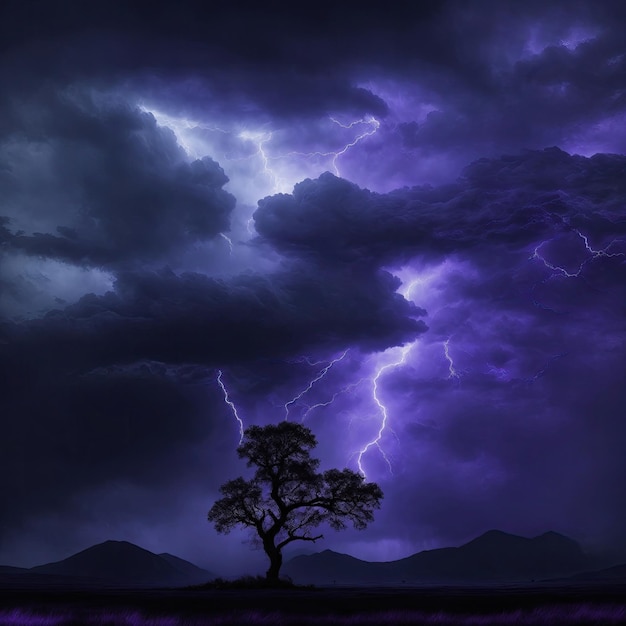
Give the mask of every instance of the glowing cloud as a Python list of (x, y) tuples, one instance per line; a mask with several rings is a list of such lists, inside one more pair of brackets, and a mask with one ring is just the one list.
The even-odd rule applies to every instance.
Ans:
[[(196, 159), (205, 156), (210, 156), (219, 162), (231, 180), (230, 186), (239, 200), (245, 203), (253, 203), (267, 195), (290, 192), (294, 185), (305, 177), (315, 177), (328, 168), (340, 177), (339, 160), (360, 143), (377, 132), (380, 127), (380, 121), (371, 115), (345, 123), (331, 116), (323, 126), (323, 142), (340, 145), (334, 149), (310, 151), (289, 150), (289, 143), (298, 140), (282, 129), (256, 128), (239, 124), (230, 126), (216, 125), (197, 120), (169, 115), (152, 106), (141, 104), (140, 109), (154, 116), (159, 125), (169, 128), (175, 135), (179, 144), (189, 158)], [(213, 132), (226, 137), (228, 149), (220, 142), (211, 140)], [(345, 137), (346, 131), (355, 131), (347, 141)], [(263, 174), (264, 182), (254, 174)], [(280, 147), (273, 146), (279, 137)]]

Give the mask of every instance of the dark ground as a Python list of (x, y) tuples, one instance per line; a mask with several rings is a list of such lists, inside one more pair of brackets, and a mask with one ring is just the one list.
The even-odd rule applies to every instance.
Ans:
[[(278, 624), (333, 623), (368, 624), (378, 614), (380, 623), (467, 624), (540, 624), (626, 624), (626, 584), (577, 584), (541, 583), (531, 586), (516, 585), (471, 587), (433, 586), (393, 588), (342, 587), (301, 589), (259, 590), (108, 589), (91, 587), (23, 587), (9, 577), (1, 577), (0, 582), (0, 624), (70, 624), (93, 623), (75, 616), (108, 615), (108, 621), (100, 619), (97, 624), (174, 624)], [(33, 616), (56, 616), (60, 621), (36, 621)]]

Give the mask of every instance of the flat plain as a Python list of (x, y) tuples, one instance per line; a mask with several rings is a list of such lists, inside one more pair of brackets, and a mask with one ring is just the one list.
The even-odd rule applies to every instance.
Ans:
[(270, 624), (279, 626), (318, 624), (357, 625), (364, 624), (485, 625), (530, 624), (626, 624), (626, 584), (582, 584), (540, 583), (529, 585), (470, 586), (373, 587), (330, 587), (263, 590), (115, 589), (64, 581), (54, 587), (43, 581), (20, 582), (18, 576), (0, 576), (0, 626), (224, 626), (246, 624)]

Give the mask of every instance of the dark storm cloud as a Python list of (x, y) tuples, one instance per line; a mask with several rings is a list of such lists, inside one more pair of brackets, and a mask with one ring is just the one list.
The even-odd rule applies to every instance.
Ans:
[(17, 521), (22, 522), (36, 512), (55, 510), (66, 506), (68, 498), (120, 480), (140, 485), (167, 484), (177, 477), (167, 468), (180, 463), (181, 449), (199, 436), (200, 412), (171, 380), (155, 375), (80, 375), (72, 377), (54, 372), (53, 362), (48, 369), (40, 363), (35, 376), (31, 370), (33, 364), (13, 362), (12, 372), (2, 385), (3, 430), (0, 478), (8, 507), (3, 507), (2, 523), (12, 525)]
[[(417, 510), (415, 523), (423, 528), (418, 534), (448, 536), (447, 543), (460, 543), (493, 526), (514, 532), (537, 533), (553, 527), (592, 546), (626, 546), (620, 522), (624, 514), (623, 499), (617, 497), (616, 486), (626, 473), (623, 455), (615, 454), (615, 446), (626, 438), (623, 416), (623, 355), (613, 347), (623, 334), (623, 328), (590, 335), (585, 319), (562, 321), (562, 330), (556, 330), (539, 311), (529, 319), (511, 322), (512, 310), (469, 300), (467, 306), (487, 316), (493, 327), (490, 333), (461, 326), (451, 341), (451, 352), (461, 376), (451, 391), (449, 382), (405, 377), (394, 382), (397, 389), (409, 397), (394, 407), (397, 414), (413, 403), (427, 419), (407, 421), (399, 436), (412, 438), (415, 455), (403, 466), (404, 495), (389, 517), (406, 516)], [(595, 323), (606, 330), (615, 324), (620, 316), (589, 304)], [(502, 352), (500, 362), (481, 347), (499, 344)], [(589, 290), (589, 285), (579, 285), (578, 296)], [(390, 525), (403, 526), (397, 519), (388, 519)], [(451, 403), (449, 393), (453, 393), (457, 400)]]
[[(0, 235), (9, 248), (30, 254), (83, 264), (113, 266), (165, 258), (172, 251), (227, 230), (235, 199), (221, 188), (228, 180), (221, 168), (208, 157), (188, 163), (170, 130), (158, 127), (152, 116), (126, 104), (93, 94), (80, 94), (49, 92), (45, 98), (32, 102), (16, 102), (13, 108), (14, 128), (1, 139), (0, 152), (9, 165), (0, 175), (4, 211), (11, 217)], [(10, 236), (7, 226), (14, 223), (21, 230)], [(30, 226), (35, 232), (22, 232)]]
[(506, 42), (495, 39), (488, 44), (495, 54), (486, 59), (476, 59), (477, 64), (490, 75), (486, 92), (476, 82), (464, 85), (460, 82), (453, 94), (446, 93), (439, 84), (426, 99), (435, 103), (436, 108), (421, 123), (405, 122), (398, 129), (406, 146), (428, 150), (468, 149), (468, 142), (475, 141), (481, 154), (494, 149), (508, 150), (525, 146), (559, 144), (585, 127), (624, 113), (626, 106), (624, 98), (626, 51), (622, 38), (601, 31), (572, 47), (563, 43), (549, 45), (535, 54), (527, 54), (501, 68), (497, 67), (497, 47), (506, 58)]
[[(216, 395), (195, 406), (179, 386), (214, 380), (216, 368), (253, 360), (287, 357), (297, 352), (334, 350), (338, 346), (359, 346), (366, 350), (378, 350), (413, 339), (427, 328), (415, 318), (425, 313), (395, 293), (398, 281), (385, 272), (361, 276), (356, 272), (316, 272), (314, 268), (298, 267), (273, 276), (244, 275), (227, 283), (198, 274), (176, 275), (170, 271), (121, 274), (113, 291), (103, 296), (88, 295), (62, 310), (49, 311), (43, 318), (19, 323), (5, 323), (0, 334), (0, 367), (6, 374), (0, 383), (3, 411), (8, 430), (2, 455), (2, 488), (12, 502), (11, 510), (3, 514), (5, 524), (12, 524), (39, 510), (61, 509), (82, 492), (123, 479), (135, 485), (166, 489), (170, 481), (182, 479), (170, 469), (182, 462), (179, 455), (191, 445), (191, 438), (207, 436), (218, 418)], [(201, 429), (198, 421), (200, 414), (207, 421)], [(174, 369), (168, 379), (168, 366)], [(40, 475), (45, 465), (46, 477)]]
[[(624, 15), (620, 2), (599, 2), (596, 7), (581, 3), (525, 3), (524, 12), (513, 2), (461, 2), (395, 3), (392, 9), (383, 4), (317, 3), (307, 10), (247, 3), (208, 7), (199, 2), (184, 2), (180, 4), (93, 3), (88, 13), (69, 11), (67, 3), (37, 4), (37, 21), (24, 8), (28, 3), (6, 3), (5, 62), (6, 76), (19, 84), (42, 72), (62, 85), (78, 81), (103, 86), (131, 79), (137, 90), (156, 92), (175, 109), (197, 113), (215, 107), (258, 116), (299, 117), (340, 111), (384, 116), (389, 108), (380, 98), (356, 83), (380, 76), (415, 82), (438, 111), (418, 129), (419, 145), (444, 148), (452, 141), (462, 145), (471, 137), (485, 146), (494, 141), (509, 150), (535, 135), (545, 145), (557, 142), (559, 133), (577, 120), (603, 117), (607, 111), (623, 111), (623, 42), (608, 29)], [(552, 43), (566, 40), (572, 28), (587, 25), (590, 41), (574, 49)], [(519, 56), (534, 33), (548, 43), (536, 56), (525, 60)]]
[(424, 323), (415, 319), (425, 313), (394, 292), (400, 283), (386, 272), (360, 275), (357, 271), (330, 272), (298, 265), (290, 271), (269, 276), (243, 275), (225, 283), (199, 274), (176, 275), (168, 270), (152, 273), (123, 274), (116, 280), (115, 291), (102, 296), (88, 295), (63, 310), (50, 311), (41, 319), (7, 326), (17, 352), (29, 360), (39, 361), (45, 355), (72, 368), (83, 368), (148, 359), (174, 363), (194, 362), (214, 365), (267, 356), (285, 356), (314, 347), (321, 349), (342, 345), (357, 345), (367, 350), (378, 350), (410, 340), (426, 329)]
[[(161, 107), (170, 114), (216, 124), (234, 118), (238, 123), (288, 125), (340, 114), (356, 118), (369, 114), (390, 120), (380, 132), (388, 146), (372, 157), (379, 172), (370, 175), (375, 183), (450, 179), (466, 163), (481, 156), (555, 145), (589, 154), (598, 151), (623, 151), (626, 141), (623, 131), (626, 45), (614, 26), (625, 18), (622, 2), (526, 2), (522, 11), (518, 3), (489, 1), (475, 3), (447, 2), (376, 4), (316, 3), (307, 9), (239, 3), (208, 7), (200, 2), (166, 3), (92, 3), (89, 13), (70, 11), (71, 3), (36, 4), (37, 21), (25, 7), (29, 3), (5, 3), (5, 52), (0, 61), (0, 73), (12, 91), (37, 94), (42, 73), (56, 86), (81, 85), (122, 92)], [(401, 147), (416, 158), (412, 166), (397, 157)]]
[[(257, 120), (265, 115), (279, 117), (322, 115), (337, 110), (362, 114), (367, 112), (385, 116), (387, 107), (381, 98), (355, 85), (346, 72), (328, 68), (339, 65), (353, 38), (351, 29), (345, 31), (344, 17), (355, 23), (354, 16), (340, 8), (317, 6), (312, 11), (271, 9), (254, 4), (209, 6), (196, 2), (185, 2), (176, 7), (154, 3), (113, 3), (92, 4), (89, 13), (70, 11), (71, 3), (38, 6), (39, 19), (35, 23), (24, 13), (23, 5), (5, 6), (6, 23), (14, 22), (14, 28), (5, 34), (5, 76), (20, 88), (30, 85), (43, 71), (49, 79), (62, 86), (78, 82), (100, 87), (111, 87), (123, 81), (125, 87), (159, 99), (174, 109), (196, 114), (213, 110), (221, 113), (253, 114)], [(340, 49), (333, 51), (321, 29), (334, 24)]]
[[(292, 411), (300, 418), (314, 402), (326, 403), (345, 385), (354, 385), (333, 404), (306, 415), (327, 457), (354, 468), (355, 452), (378, 426), (379, 406), (372, 400), (372, 372), (383, 349), (419, 339), (405, 366), (389, 367), (377, 382), (395, 432), (382, 442), (393, 463), (393, 476), (374, 446), (364, 462), (384, 485), (386, 501), (367, 540), (407, 537), (407, 552), (429, 536), (437, 545), (463, 542), (493, 526), (528, 535), (554, 529), (614, 546), (623, 544), (624, 426), (623, 413), (626, 157), (604, 153), (588, 158), (563, 153), (624, 150), (625, 80), (622, 2), (485, 2), (318, 3), (286, 9), (277, 3), (124, 2), (92, 2), (86, 11), (69, 2), (2, 2), (0, 13), (0, 217), (0, 300), (36, 287), (26, 263), (58, 263), (54, 295), (82, 268), (105, 268), (115, 286), (105, 295), (88, 295), (91, 283), (30, 320), (0, 321), (0, 478), (11, 509), (1, 509), (2, 524), (10, 529), (54, 511), (62, 521), (105, 492), (111, 518), (127, 507), (113, 492), (116, 481), (145, 488), (146, 508), (170, 524), (173, 515), (162, 502), (175, 486), (181, 504), (207, 482), (197, 516), (204, 531), (207, 494), (231, 475), (237, 427), (214, 379), (219, 366), (247, 423), (282, 419), (284, 403), (303, 389), (330, 356), (354, 348)], [(176, 257), (228, 230), (236, 200), (224, 190), (229, 155), (251, 166), (243, 185), (291, 163), (289, 154), (334, 151), (357, 136), (327, 119), (332, 114), (343, 124), (370, 113), (381, 121), (375, 133), (333, 162), (347, 179), (353, 171), (359, 184), (328, 174), (301, 182), (292, 194), (263, 198), (254, 217), (259, 237), (245, 252), (266, 256), (268, 270), (217, 280), (200, 260), (192, 273)], [(206, 134), (220, 133), (224, 151), (190, 163), (173, 135), (137, 104), (169, 114), (194, 118)], [(260, 139), (240, 145), (240, 129), (273, 133), (264, 170), (255, 169)], [(425, 283), (405, 300), (396, 293), (400, 283), (381, 267), (400, 272), (402, 264)], [(430, 180), (436, 186), (406, 187), (387, 194), (369, 192)], [(126, 518), (141, 526), (146, 514), (138, 509)], [(229, 266), (225, 243), (218, 262)], [(101, 525), (94, 540), (110, 538)], [(67, 538), (68, 552), (82, 547)]]
[[(429, 280), (425, 267), (445, 268), (431, 295), (419, 296), (419, 281), (414, 298), (427, 302), (429, 329), (417, 343), (405, 366), (389, 372), (379, 383), (392, 427), (402, 441), (413, 441), (403, 452), (390, 437), (383, 445), (391, 457), (398, 488), (387, 482), (388, 499), (372, 537), (407, 536), (405, 520), (410, 518), (417, 537), (445, 537), (443, 544), (463, 543), (492, 526), (526, 535), (556, 528), (593, 546), (626, 546), (619, 521), (623, 516), (622, 500), (616, 498), (615, 483), (626, 475), (623, 457), (614, 453), (616, 441), (624, 442), (623, 350), (626, 272), (625, 157), (620, 155), (573, 156), (553, 148), (473, 162), (454, 185), (399, 190), (377, 195), (329, 174), (297, 184), (293, 195), (276, 195), (262, 200), (255, 216), (258, 233), (286, 254), (332, 264), (406, 265), (416, 268), (405, 279)], [(381, 459), (376, 476), (385, 482), (385, 466)], [(354, 414), (372, 409), (360, 403)], [(334, 412), (350, 410), (349, 405), (339, 405)], [(376, 467), (377, 459), (368, 458), (369, 468)]]
[(431, 255), (441, 256), (486, 242), (520, 247), (552, 233), (555, 224), (561, 224), (564, 230), (585, 226), (590, 234), (604, 239), (609, 235), (616, 236), (625, 232), (622, 205), (625, 192), (626, 157), (618, 155), (597, 155), (589, 159), (570, 155), (556, 148), (541, 151), (528, 151), (520, 155), (480, 160), (468, 166), (455, 184), (435, 188), (423, 187), (399, 190), (386, 194), (374, 193), (327, 173), (314, 180), (308, 179), (296, 185), (292, 195), (276, 195), (261, 200), (254, 216), (257, 232), (276, 248), (286, 253), (335, 262), (384, 264), (405, 260), (411, 256)]

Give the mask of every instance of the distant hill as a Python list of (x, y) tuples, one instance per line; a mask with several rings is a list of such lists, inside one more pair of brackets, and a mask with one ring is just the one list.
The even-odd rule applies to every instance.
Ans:
[(389, 562), (367, 562), (328, 550), (311, 555), (296, 557), (285, 564), (284, 573), (298, 583), (321, 584), (383, 584), (414, 583), (461, 583), (529, 581), (574, 574), (589, 567), (589, 562), (576, 542), (555, 532), (549, 532), (534, 538), (527, 538), (493, 530), (459, 547), (445, 548), (420, 552), (406, 558)]
[(158, 556), (166, 561), (179, 572), (180, 572), (181, 576), (198, 581), (190, 583), (188, 584), (198, 584), (198, 582), (205, 582), (208, 580), (216, 578), (216, 575), (181, 558), (168, 553), (160, 553)]
[(110, 540), (90, 547), (63, 560), (34, 567), (27, 571), (31, 573), (69, 577), (78, 577), (88, 579), (99, 579), (107, 583), (135, 586), (182, 586), (202, 583), (216, 577), (211, 573), (184, 560), (169, 554), (158, 555), (126, 541), (114, 541)]
[(626, 563), (598, 570), (582, 572), (568, 578), (568, 580), (572, 580), (585, 582), (589, 581), (600, 582), (622, 582), (626, 583)]
[(17, 574), (30, 571), (26, 568), (17, 567), (9, 566), (0, 566), (0, 573), (3, 574)]
[(336, 581), (345, 584), (352, 584), (374, 582), (375, 575), (372, 569), (373, 563), (361, 560), (354, 557), (329, 550), (323, 552), (299, 556), (292, 559), (283, 566), (282, 574), (289, 576), (299, 583), (310, 584), (321, 584)]

